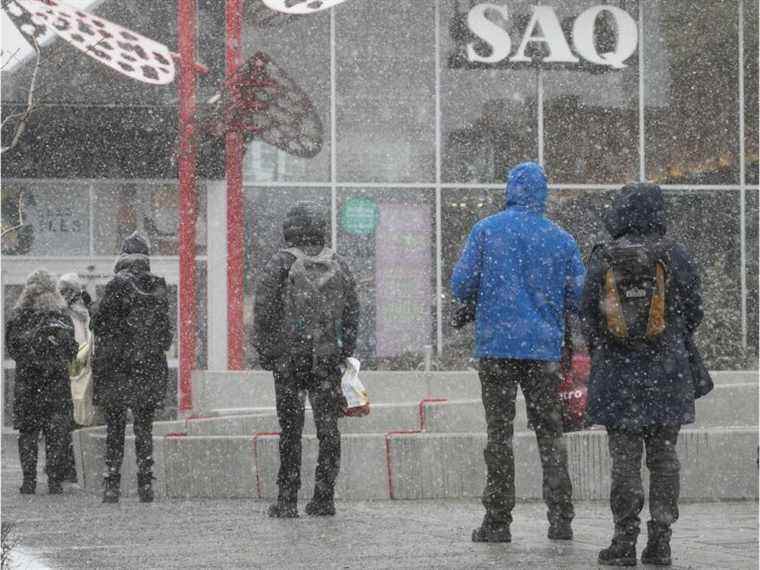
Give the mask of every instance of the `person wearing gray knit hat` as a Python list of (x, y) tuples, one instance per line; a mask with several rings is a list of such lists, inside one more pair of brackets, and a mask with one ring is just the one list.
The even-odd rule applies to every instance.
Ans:
[(119, 501), (127, 412), (130, 408), (133, 414), (138, 473), (138, 493), (142, 502), (151, 502), (154, 497), (152, 486), (153, 447), (152, 426), (156, 411), (163, 407), (168, 379), (168, 368), (166, 352), (170, 347), (173, 335), (169, 312), (168, 288), (164, 279), (150, 272), (150, 246), (143, 236), (135, 231), (124, 240), (114, 268), (115, 275), (106, 285), (104, 294), (92, 316), (91, 327), (95, 334), (97, 347), (93, 359), (94, 404), (103, 410), (107, 426), (106, 461), (107, 470), (103, 502), (114, 503)]

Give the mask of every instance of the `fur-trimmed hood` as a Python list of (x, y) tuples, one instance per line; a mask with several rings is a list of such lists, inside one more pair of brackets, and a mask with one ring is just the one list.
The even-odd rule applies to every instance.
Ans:
[(25, 310), (42, 311), (61, 310), (65, 309), (67, 305), (64, 299), (57, 289), (57, 283), (54, 277), (45, 269), (37, 269), (28, 276), (24, 287), (14, 307), (15, 310)]

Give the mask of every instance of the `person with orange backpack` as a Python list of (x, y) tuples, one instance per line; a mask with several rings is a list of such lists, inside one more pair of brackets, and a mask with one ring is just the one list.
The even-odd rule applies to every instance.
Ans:
[(646, 449), (646, 464), (650, 472), (648, 541), (641, 557), (642, 564), (671, 565), (670, 527), (678, 519), (679, 465), (676, 448), (680, 427), (695, 420), (695, 399), (710, 389), (703, 383), (706, 371), (693, 368), (694, 357), (699, 357), (691, 338), (703, 317), (700, 278), (694, 263), (684, 246), (666, 237), (665, 206), (662, 188), (649, 182), (624, 185), (604, 223), (612, 238), (609, 242), (597, 245), (592, 252), (582, 300), (582, 322), (592, 359), (588, 390), (588, 416), (592, 423), (606, 426), (612, 463), (610, 504), (615, 526), (611, 545), (599, 553), (598, 562), (603, 565), (636, 566), (636, 545), (644, 499), (641, 471), (642, 452)]

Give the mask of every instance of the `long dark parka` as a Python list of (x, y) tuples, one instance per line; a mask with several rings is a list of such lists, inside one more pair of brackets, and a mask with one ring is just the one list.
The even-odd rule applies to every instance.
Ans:
[[(583, 324), (591, 352), (592, 362), (589, 384), (589, 402), (588, 413), (592, 422), (614, 428), (637, 429), (649, 426), (679, 426), (695, 420), (695, 396), (687, 342), (703, 318), (700, 279), (694, 263), (684, 246), (670, 241), (669, 281), (666, 300), (666, 329), (661, 337), (646, 348), (629, 349), (610, 337), (604, 324), (605, 317), (601, 309), (602, 279), (601, 248), (596, 248), (591, 258), (582, 302)], [(638, 238), (664, 238), (666, 231), (663, 194), (659, 186), (641, 183), (625, 186), (604, 223), (614, 240), (623, 237)]]
[(66, 346), (63, 351), (70, 355), (69, 362), (77, 355), (78, 345), (75, 338), (73, 322), (67, 313), (66, 303), (56, 289), (56, 283), (46, 271), (38, 270), (30, 275), (24, 289), (7, 322), (5, 342), (10, 357), (16, 361), (14, 389), (13, 424), (15, 429), (22, 431), (38, 429), (51, 413), (71, 414), (72, 403), (68, 372), (66, 364), (38, 361), (29, 357), (29, 348), (25, 340), (29, 332), (42, 320), (57, 319), (69, 328), (70, 334), (66, 336)]
[[(149, 256), (139, 253), (124, 253), (118, 259), (114, 269), (115, 275), (106, 286), (104, 296), (97, 305), (91, 320), (91, 327), (96, 336), (95, 352), (93, 364), (94, 386), (94, 403), (99, 406), (153, 408), (163, 407), (168, 379), (168, 365), (165, 353), (170, 347), (172, 339), (172, 329), (168, 313), (167, 285), (164, 279), (150, 273)], [(132, 356), (132, 333), (127, 323), (131, 308), (135, 305), (138, 296), (153, 296), (157, 298), (159, 324), (152, 328), (150, 342), (157, 349), (136, 361)]]

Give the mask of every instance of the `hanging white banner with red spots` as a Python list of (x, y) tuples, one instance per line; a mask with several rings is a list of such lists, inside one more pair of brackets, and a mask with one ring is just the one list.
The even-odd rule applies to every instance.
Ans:
[(2, 7), (18, 31), (32, 48), (38, 49), (40, 42), (46, 31), (45, 25), (38, 25), (33, 21), (31, 13), (18, 4), (15, 0), (2, 0)]
[(347, 0), (263, 0), (264, 4), (272, 10), (289, 14), (300, 15), (309, 14), (326, 9), (331, 8)]
[(44, 26), (52, 30), (59, 36), (94, 59), (133, 79), (152, 84), (167, 84), (173, 82), (175, 75), (175, 68), (171, 52), (166, 46), (104, 19), (82, 10), (75, 9), (55, 0), (16, 0), (17, 3), (31, 13), (33, 22), (38, 26)]

